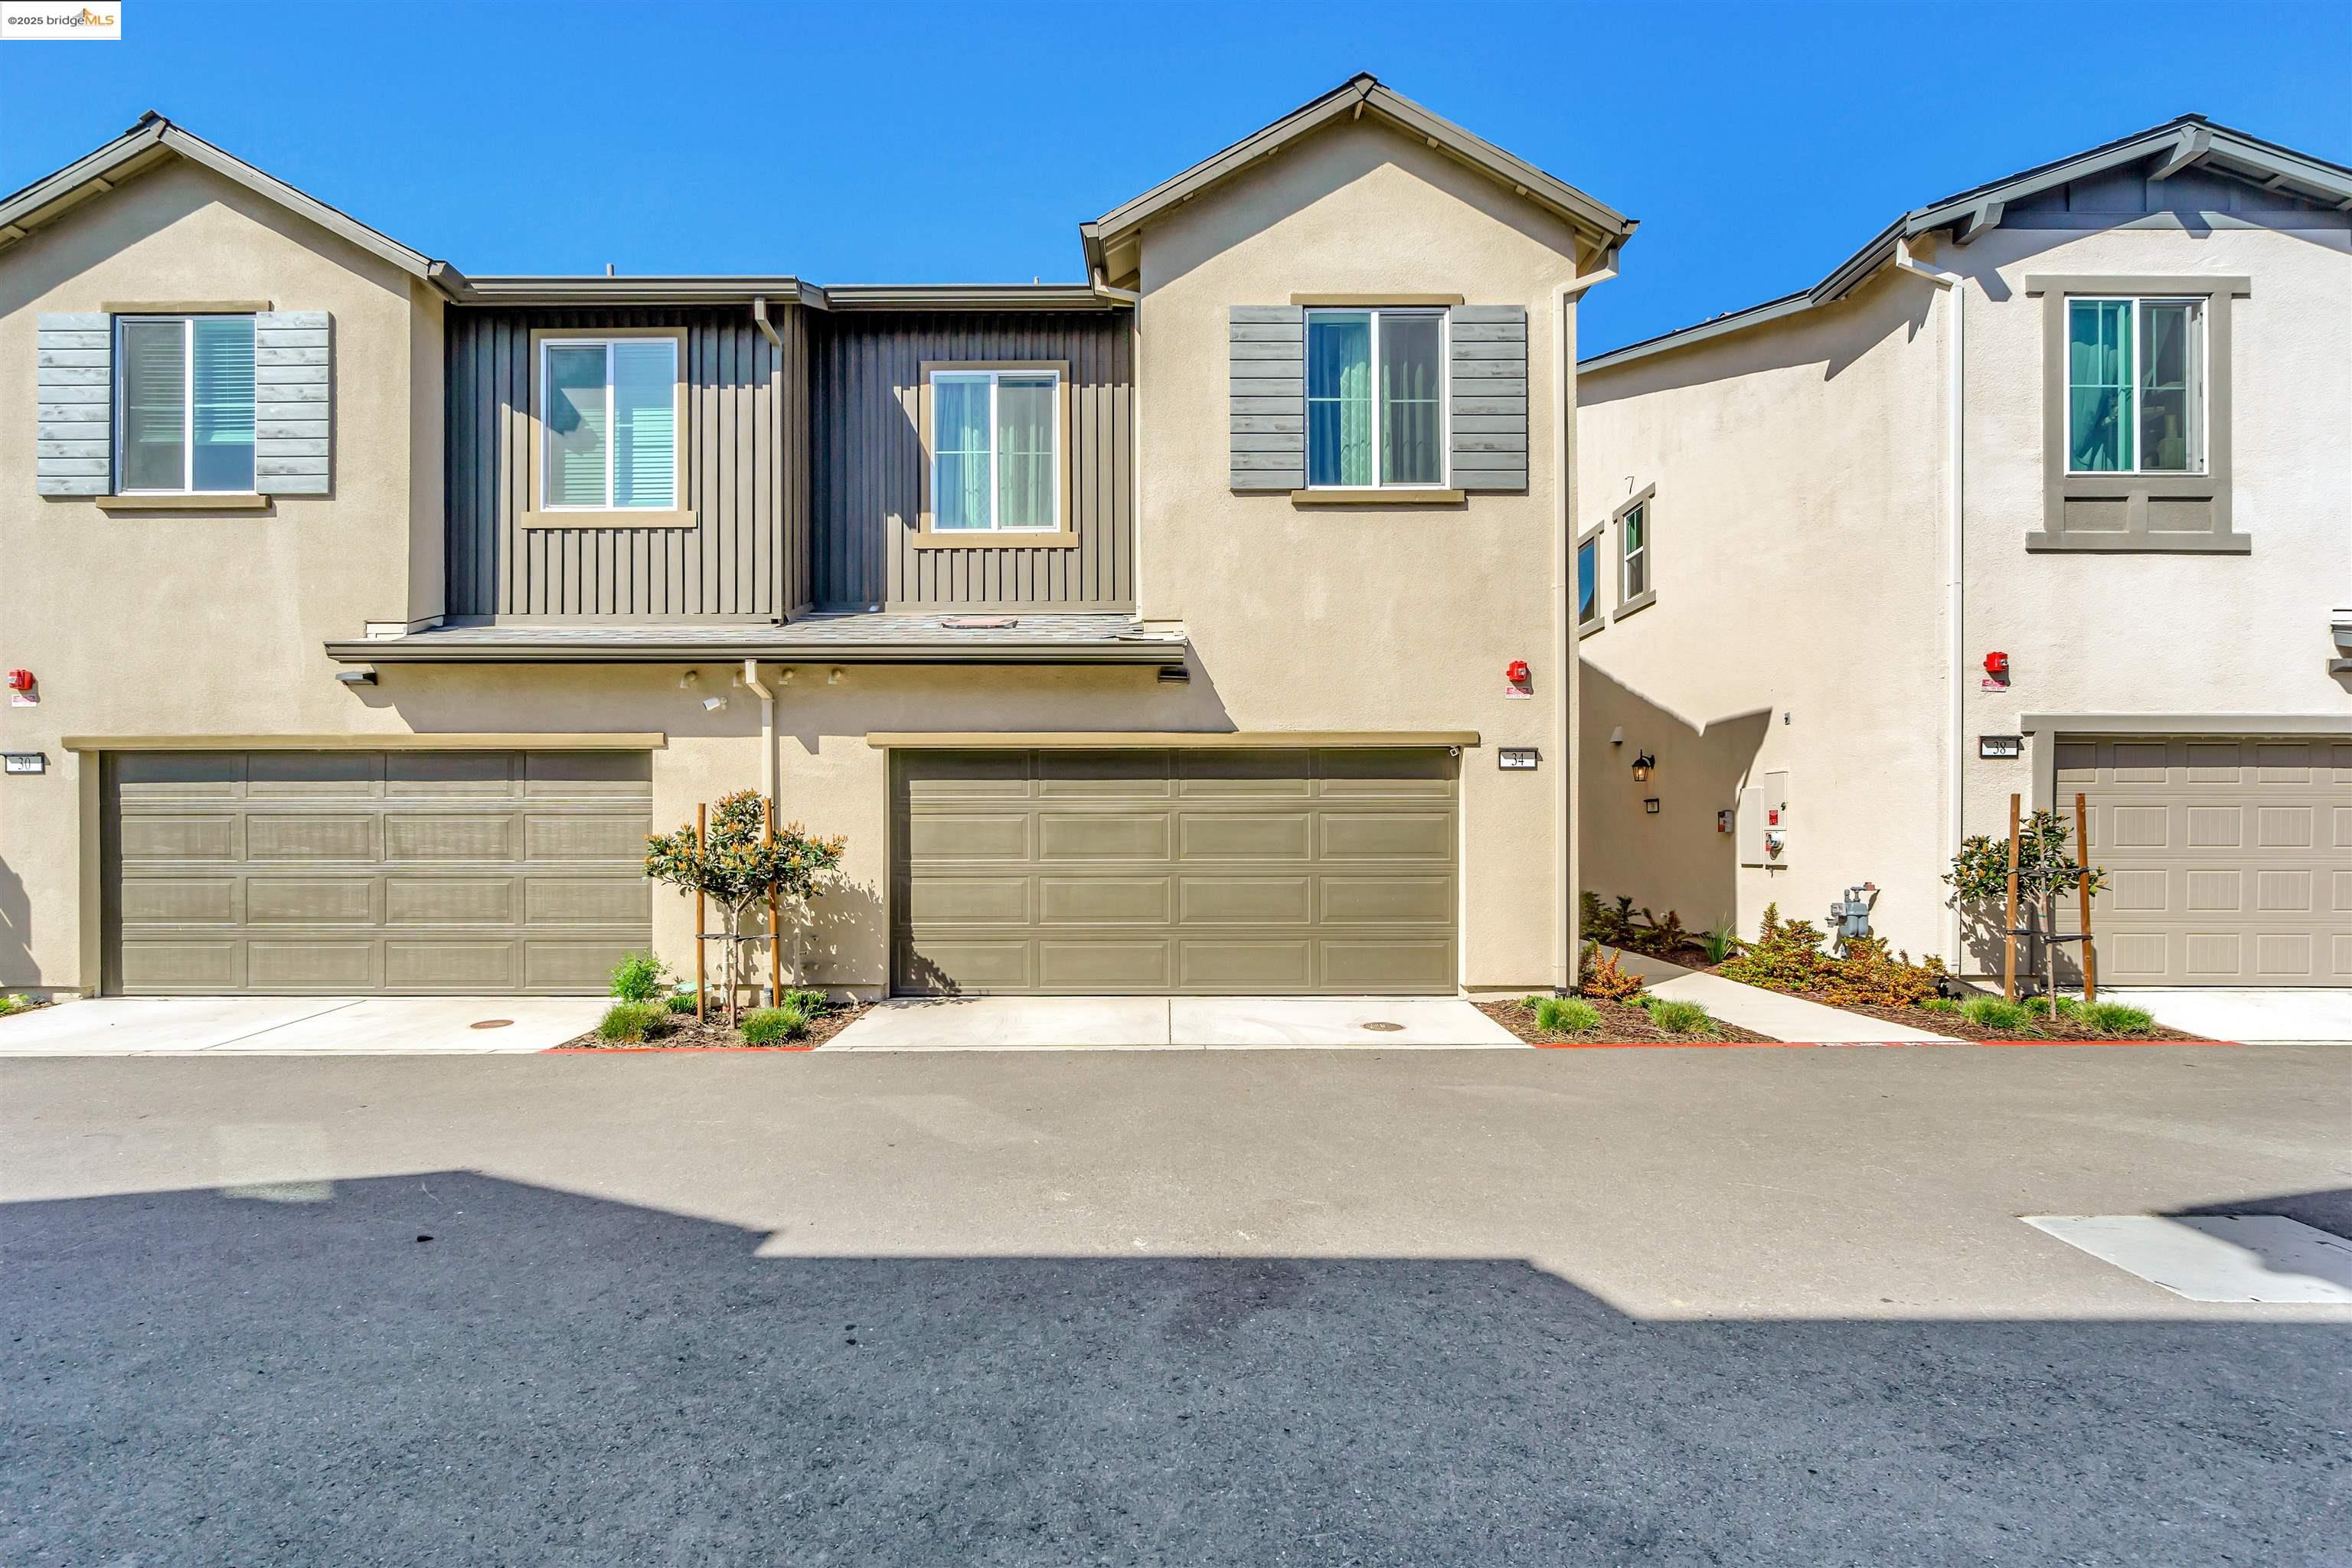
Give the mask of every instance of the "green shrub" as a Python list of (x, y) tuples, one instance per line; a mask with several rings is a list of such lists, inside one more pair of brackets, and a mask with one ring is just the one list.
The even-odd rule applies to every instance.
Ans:
[(1962, 1013), (1962, 1005), (1954, 999), (1939, 995), (1924, 998), (1916, 1005), (1920, 1009), (1939, 1014), (1957, 1015)]
[(637, 1043), (656, 1038), (669, 1032), (672, 1026), (666, 1009), (650, 1003), (623, 1001), (613, 1005), (599, 1022), (597, 1032), (601, 1038), (614, 1043)]
[(671, 1015), (693, 1015), (697, 1010), (697, 994), (689, 990), (673, 994), (666, 998), (664, 1005)]
[(29, 994), (0, 994), (0, 1016), (5, 1016), (14, 1013), (29, 1009), (35, 1005)]
[(1735, 953), (1738, 946), (1734, 929), (1729, 920), (1719, 921), (1708, 928), (1701, 939), (1701, 945), (1709, 963), (1720, 964)]
[(808, 1018), (801, 1010), (788, 1003), (782, 1005), (752, 1010), (744, 1016), (740, 1025), (741, 1037), (747, 1045), (772, 1046), (804, 1037), (809, 1031)]
[(651, 952), (633, 952), (625, 955), (610, 973), (610, 995), (625, 1002), (639, 1003), (655, 1001), (662, 994), (667, 977), (667, 966)]
[(2139, 1035), (2150, 1032), (2156, 1024), (2152, 1015), (2145, 1009), (2117, 1002), (2090, 1004), (2082, 1009), (2083, 1019), (2105, 1032), (2126, 1035)]
[(2032, 1010), (2024, 1004), (2011, 1002), (2000, 997), (1981, 996), (1969, 999), (1961, 1007), (1962, 1016), (1972, 1025), (1980, 1028), (2003, 1031), (2027, 1027), (2032, 1020)]
[(825, 992), (812, 988), (793, 988), (786, 991), (781, 1000), (780, 1005), (795, 1008), (807, 1019), (814, 1019), (827, 1010), (829, 1004)]
[(1674, 1035), (1701, 1035), (1712, 1033), (1712, 1019), (1706, 1008), (1700, 1004), (1684, 1000), (1651, 997), (1642, 1003), (1654, 1025), (1664, 1032)]
[(1881, 937), (1858, 938), (1847, 943), (1842, 955), (1833, 955), (1822, 949), (1822, 932), (1809, 921), (1780, 921), (1776, 905), (1767, 905), (1759, 940), (1743, 952), (1721, 964), (1724, 976), (1763, 988), (1812, 995), (1832, 1005), (1908, 1006), (1934, 996), (1943, 973), (1939, 960), (1913, 964), (1906, 954), (1894, 954)]
[(1547, 1033), (1566, 1035), (1582, 1033), (1598, 1027), (1601, 1021), (1599, 1012), (1590, 1003), (1572, 997), (1540, 996), (1529, 999), (1538, 1028)]

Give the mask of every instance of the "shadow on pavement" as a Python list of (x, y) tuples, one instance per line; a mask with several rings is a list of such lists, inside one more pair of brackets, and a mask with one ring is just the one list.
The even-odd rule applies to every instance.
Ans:
[(2326, 1563), (2348, 1538), (2341, 1430), (2352, 1384), (2344, 1328), (2249, 1321), (1641, 1321), (1520, 1261), (758, 1258), (759, 1233), (460, 1172), (220, 1193), (178, 1192), (0, 1205), (7, 1429), (0, 1557), (14, 1564), (621, 1563)]

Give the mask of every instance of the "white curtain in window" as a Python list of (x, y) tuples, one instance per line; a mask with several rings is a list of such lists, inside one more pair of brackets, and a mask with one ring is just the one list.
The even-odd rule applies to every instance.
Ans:
[(1052, 377), (1000, 376), (997, 388), (997, 527), (1007, 529), (1049, 529), (1055, 526), (1054, 416), (1056, 386)]
[(934, 482), (934, 528), (939, 531), (983, 530), (990, 528), (991, 464), (990, 379), (983, 375), (939, 375), (933, 381), (933, 437), (936, 458)]

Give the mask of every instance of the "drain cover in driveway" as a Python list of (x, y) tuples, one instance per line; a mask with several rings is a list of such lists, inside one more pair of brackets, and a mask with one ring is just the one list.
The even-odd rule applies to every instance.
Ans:
[(2187, 1300), (2209, 1302), (2352, 1304), (2352, 1242), (2281, 1215), (2165, 1216), (2141, 1215), (2023, 1215), (2026, 1224)]
[(1367, 1030), (1380, 1032), (1402, 1032), (1404, 1026), (1396, 1022), (1376, 1021), (1363, 1024), (1361, 1027)]
[(470, 1029), (484, 1030), (510, 1026), (512, 1023), (511, 1019), (495, 1018), (478, 1021), (468, 1026)]

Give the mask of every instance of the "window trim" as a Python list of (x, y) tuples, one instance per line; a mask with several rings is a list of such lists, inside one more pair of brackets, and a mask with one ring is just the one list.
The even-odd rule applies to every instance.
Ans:
[(1580, 572), (1582, 554), (1589, 548), (1594, 552), (1593, 595), (1592, 613), (1589, 618), (1580, 617), (1576, 624), (1580, 638), (1603, 629), (1609, 623), (1609, 615), (1604, 606), (1603, 582), (1599, 570), (1599, 552), (1607, 524), (1595, 524), (1575, 541), (1571, 553), (1571, 568)]
[[(916, 391), (919, 466), (918, 520), (911, 543), (918, 549), (1070, 549), (1080, 544), (1072, 518), (1074, 444), (1071, 438), (1071, 381), (1069, 362), (1059, 359), (922, 362)], [(995, 523), (995, 490), (992, 483), (989, 529), (939, 530), (935, 504), (938, 457), (934, 434), (934, 379), (939, 377), (984, 374), (992, 377), (991, 454), (994, 452), (994, 380), (1004, 375), (1052, 375), (1054, 382), (1055, 495), (1051, 527), (1003, 528)]]
[[(697, 526), (697, 514), (688, 506), (690, 401), (687, 331), (682, 325), (645, 327), (535, 328), (530, 331), (524, 423), (528, 437), (525, 458), (527, 510), (520, 516), (519, 526), (528, 529), (690, 529)], [(547, 346), (582, 345), (647, 338), (668, 338), (675, 345), (673, 399), (675, 496), (671, 509), (602, 507), (547, 506), (544, 497), (546, 434), (544, 403), (547, 393), (545, 369)], [(607, 497), (610, 500), (611, 459), (608, 442)], [(608, 401), (610, 395), (610, 353), (607, 357)]]
[[(1452, 311), (1446, 305), (1357, 303), (1312, 306), (1302, 308), (1300, 407), (1303, 431), (1302, 453), (1307, 481), (1302, 494), (1377, 497), (1384, 492), (1410, 491), (1423, 497), (1453, 493), (1452, 456)], [(1360, 315), (1370, 318), (1368, 358), (1373, 372), (1370, 468), (1376, 479), (1369, 485), (1318, 484), (1313, 479), (1313, 421), (1306, 371), (1311, 361), (1312, 328), (1318, 315)], [(1381, 317), (1390, 315), (1437, 319), (1440, 328), (1437, 353), (1440, 372), (1438, 405), (1440, 468), (1435, 480), (1383, 482), (1377, 479), (1381, 468), (1380, 359)]]
[[(111, 313), (110, 409), (111, 421), (110, 493), (106, 499), (131, 498), (204, 502), (219, 499), (234, 506), (247, 498), (259, 497), (257, 449), (255, 479), (242, 489), (197, 489), (193, 485), (195, 405), (194, 322), (199, 318), (241, 319), (253, 322), (256, 311), (215, 309), (177, 310), (151, 310)], [(177, 488), (127, 488), (123, 482), (128, 448), (127, 365), (124, 329), (131, 324), (177, 321), (183, 328), (183, 387), (182, 485)], [(258, 389), (256, 385), (256, 447), (257, 448)]]
[[(1612, 624), (1652, 605), (1657, 597), (1657, 583), (1654, 500), (1657, 488), (1654, 482), (1619, 505), (1612, 513), (1608, 523), (1617, 538), (1616, 558), (1619, 565), (1615, 575), (1618, 603), (1609, 617)], [(1641, 552), (1644, 568), (1644, 586), (1639, 594), (1627, 596), (1625, 590), (1624, 519), (1638, 508), (1643, 511), (1644, 537)]]
[[(2251, 294), (2250, 279), (2242, 276), (2028, 275), (2023, 293), (2042, 299), (2043, 512), (2041, 528), (2027, 531), (2024, 542), (2028, 552), (2248, 553), (2252, 542), (2232, 530), (2231, 300)], [(2204, 464), (2199, 471), (2081, 472), (2071, 469), (2068, 333), (2071, 300), (2119, 298), (2201, 300), (2204, 319)]]
[[(2064, 456), (2068, 476), (2205, 476), (2210, 434), (2210, 371), (2209, 301), (2201, 294), (2110, 294), (2069, 292), (2065, 297), (2070, 362), (2074, 307), (2088, 304), (2129, 304), (2134, 367), (2128, 383), (2129, 408), (2126, 416), (2133, 438), (2135, 467), (2117, 469), (2088, 469), (2073, 468), (2071, 362), (2065, 368), (2069, 439)], [(2151, 305), (2192, 305), (2197, 320), (2197, 340), (2193, 359), (2199, 379), (2194, 384), (2198, 426), (2191, 465), (2183, 468), (2147, 468), (2141, 460), (2146, 447), (2141, 430), (2145, 307)]]

